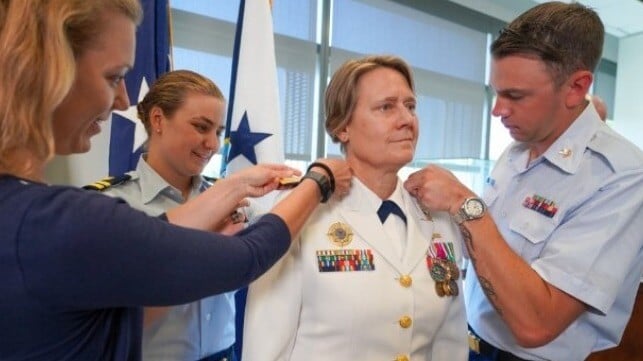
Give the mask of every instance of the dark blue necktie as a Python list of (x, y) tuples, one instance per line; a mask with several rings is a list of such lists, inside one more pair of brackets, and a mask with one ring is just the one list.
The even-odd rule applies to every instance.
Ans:
[(391, 213), (397, 215), (403, 220), (406, 225), (407, 221), (405, 214), (395, 202), (390, 200), (386, 200), (382, 202), (382, 203), (377, 212), (378, 215), (382, 223), (383, 224)]

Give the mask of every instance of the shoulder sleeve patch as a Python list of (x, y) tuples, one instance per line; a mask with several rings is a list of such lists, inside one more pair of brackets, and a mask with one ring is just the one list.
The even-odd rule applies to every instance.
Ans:
[(108, 177), (88, 185), (83, 186), (82, 188), (88, 190), (103, 191), (113, 186), (126, 182), (132, 178), (130, 174), (124, 174), (119, 176)]

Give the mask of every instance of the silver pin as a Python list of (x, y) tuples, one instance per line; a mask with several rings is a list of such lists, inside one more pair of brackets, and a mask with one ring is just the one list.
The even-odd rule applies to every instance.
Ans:
[(564, 158), (566, 158), (572, 155), (572, 150), (568, 148), (562, 148), (558, 153)]

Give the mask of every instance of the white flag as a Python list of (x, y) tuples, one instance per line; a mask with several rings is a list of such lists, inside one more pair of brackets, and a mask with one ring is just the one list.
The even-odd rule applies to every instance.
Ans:
[(269, 0), (241, 0), (233, 59), (233, 64), (226, 133), (223, 150), (222, 175), (229, 174), (252, 165), (262, 163), (284, 163), (284, 156), (281, 129), (278, 88), (271, 9)]
[[(241, 0), (235, 39), (230, 93), (221, 173), (222, 176), (259, 163), (283, 163), (284, 159), (279, 104), (278, 88), (271, 9), (269, 0)], [(241, 357), (242, 336), (246, 289), (241, 289), (235, 296), (236, 306), (236, 335), (235, 352)], [(253, 202), (246, 212), (251, 220), (272, 207), (275, 197), (275, 191)]]

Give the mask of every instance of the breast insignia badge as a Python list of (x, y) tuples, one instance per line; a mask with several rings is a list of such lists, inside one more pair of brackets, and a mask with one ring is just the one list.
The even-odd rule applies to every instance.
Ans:
[(332, 244), (339, 247), (344, 247), (348, 245), (352, 242), (353, 236), (353, 232), (349, 225), (341, 222), (336, 222), (331, 225), (328, 230), (327, 235)]

